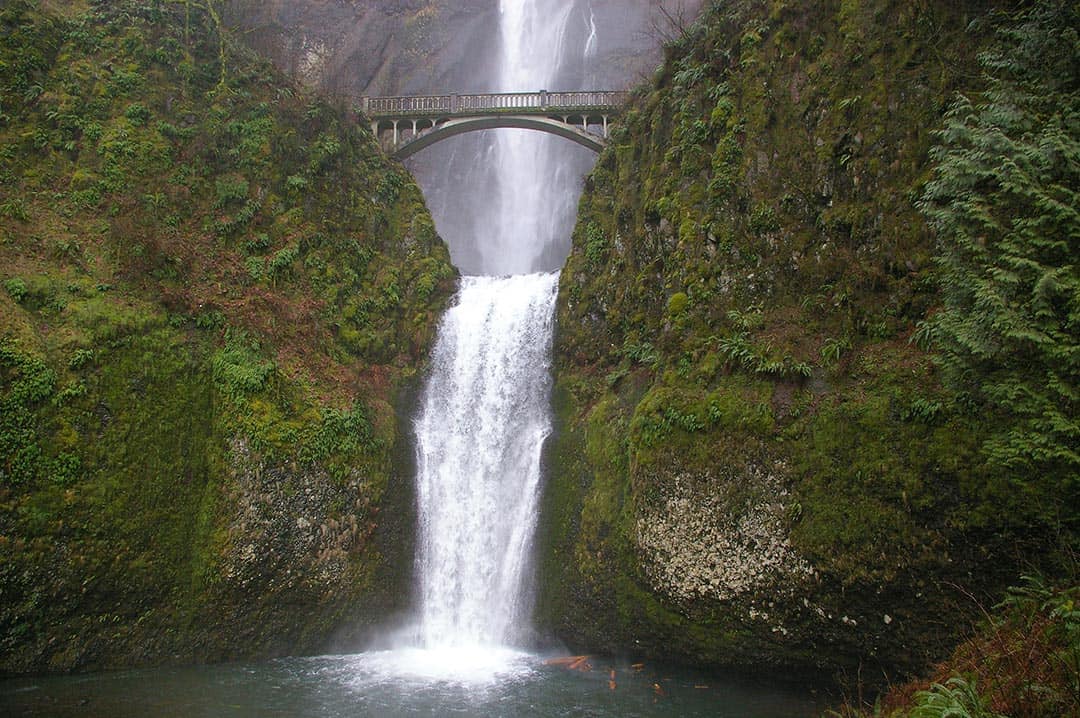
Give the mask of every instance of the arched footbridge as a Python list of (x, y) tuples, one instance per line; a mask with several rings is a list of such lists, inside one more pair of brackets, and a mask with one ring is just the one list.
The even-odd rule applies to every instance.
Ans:
[(594, 91), (556, 92), (540, 91), (523, 93), (463, 94), (422, 96), (362, 97), (359, 109), (370, 120), (372, 132), (394, 158), (403, 159), (446, 138), (473, 131), (498, 128), (520, 128), (541, 131), (560, 136), (598, 152), (606, 145), (610, 120), (620, 112), (628, 94), (621, 91)]

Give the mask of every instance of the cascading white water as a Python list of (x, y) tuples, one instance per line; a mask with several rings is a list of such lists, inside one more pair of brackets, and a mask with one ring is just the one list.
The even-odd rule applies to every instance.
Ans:
[(502, 645), (514, 641), (528, 616), (522, 593), (524, 561), (534, 528), (540, 477), (540, 449), (550, 430), (548, 403), (550, 387), (549, 356), (557, 274), (531, 274), (505, 278), (465, 277), (457, 302), (443, 320), (433, 358), (433, 367), (416, 427), (419, 440), (417, 484), (421, 526), (419, 572), (421, 584), (421, 640), (427, 646), (469, 645)]
[[(536, 520), (542, 444), (549, 432), (550, 350), (558, 273), (535, 273), (561, 229), (554, 207), (576, 188), (570, 183), (558, 183), (558, 148), (548, 136), (523, 131), (496, 133), (487, 159), (495, 165), (498, 193), (477, 205), (489, 233), (480, 246), (482, 276), (464, 276), (455, 304), (442, 320), (433, 357), (432, 370), (416, 425), (418, 448), (417, 494), (420, 533), (418, 562), (419, 614), (414, 636), (421, 647), (433, 650), (521, 644), (529, 622), (529, 602), (525, 584), (529, 551)], [(501, 58), (500, 90), (541, 88), (554, 77), (571, 4), (542, 0), (500, 0)]]

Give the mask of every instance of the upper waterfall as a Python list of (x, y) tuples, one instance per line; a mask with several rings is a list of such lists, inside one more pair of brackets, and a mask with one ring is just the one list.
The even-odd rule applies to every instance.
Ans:
[[(494, 134), (493, 141), (497, 193), (488, 208), (487, 234), (479, 246), (482, 273), (505, 275), (557, 268), (563, 262), (561, 256), (556, 266), (544, 261), (554, 247), (564, 244), (570, 228), (561, 219), (568, 202), (576, 205), (577, 183), (561, 173), (561, 152), (566, 149), (558, 139), (519, 130), (504, 130)], [(566, 31), (573, 4), (554, 0), (500, 0), (500, 74), (496, 90), (512, 91), (518, 88), (548, 88), (555, 79), (561, 57), (567, 52)]]
[[(427, 157), (409, 161), (420, 180), (442, 236), (447, 239), (454, 263), (466, 274), (499, 276), (561, 269), (570, 248), (570, 239), (583, 177), (596, 160), (591, 151), (560, 138), (527, 130), (499, 129), (460, 138)], [(547, 91), (567, 91), (608, 86), (584, 69), (604, 39), (604, 28), (595, 20), (595, 35), (590, 30), (591, 0), (499, 0), (496, 33), (479, 76), (470, 80), (486, 92)], [(610, 79), (611, 87), (624, 87), (627, 80)]]

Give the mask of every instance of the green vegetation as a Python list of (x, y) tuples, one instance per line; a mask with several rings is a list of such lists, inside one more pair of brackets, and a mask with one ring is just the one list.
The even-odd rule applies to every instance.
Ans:
[[(718, 665), (783, 665), (881, 685), (945, 657), (977, 616), (969, 594), (991, 605), (1032, 566), (1068, 583), (1076, 537), (1076, 141), (1075, 11), (1060, 1), (1024, 5), (840, 0), (810, 5), (768, 0), (737, 0), (713, 4), (671, 44), (651, 83), (639, 89), (586, 184), (571, 255), (561, 278), (556, 356), (559, 431), (552, 444), (539, 613), (542, 621), (570, 643)], [(713, 531), (729, 543), (722, 555), (645, 540), (655, 524), (694, 536)], [(943, 680), (934, 700), (961, 700), (968, 687)], [(749, 576), (723, 556), (743, 556), (761, 571)]]
[(151, 662), (208, 660), (318, 649), (335, 630), (366, 622), (401, 600), (403, 584), (374, 580), (383, 562), (408, 561), (407, 540), (376, 546), (377, 513), (392, 491), (401, 436), (394, 406), (423, 360), (455, 275), (414, 182), (382, 156), (369, 134), (348, 112), (300, 91), (233, 42), (221, 26), (214, 4), (137, 0), (67, 4), (61, 16), (49, 4), (15, 0), (0, 8), (0, 458), (0, 672), (55, 671)]
[(916, 695), (916, 705), (911, 712), (912, 718), (944, 718), (950, 716), (957, 718), (1003, 718), (1000, 714), (992, 712), (985, 706), (974, 685), (967, 683), (963, 678), (953, 677), (944, 684), (933, 684), (930, 689)]
[(854, 718), (869, 715), (891, 718), (936, 718), (950, 716), (961, 718), (1034, 718), (1075, 715), (1080, 711), (1080, 588), (1051, 588), (1041, 578), (1027, 577), (1021, 586), (1009, 589), (1005, 599), (983, 621), (975, 635), (960, 645), (948, 660), (937, 666), (931, 679), (895, 687), (863, 711), (852, 705), (844, 706), (836, 715)]
[(51, 396), (55, 389), (57, 377), (43, 362), (19, 353), (11, 342), (5, 342), (0, 348), (0, 361), (3, 367), (4, 384), (7, 389), (0, 404), (0, 450), (5, 458), (0, 477), (6, 485), (25, 485), (41, 478), (48, 478), (51, 473), (47, 464), (41, 461), (42, 451), (32, 420), (33, 410)]
[(924, 331), (942, 351), (943, 365), (952, 387), (977, 410), (1003, 417), (984, 449), (991, 461), (1014, 472), (1020, 482), (1049, 476), (1069, 497), (1074, 508), (1080, 485), (1080, 271), (1076, 260), (1080, 235), (1080, 137), (1079, 10), (1071, 3), (1043, 2), (1000, 32), (1001, 40), (980, 58), (990, 80), (987, 90), (975, 100), (962, 96), (953, 103), (933, 154), (934, 178), (927, 184), (921, 204), (939, 239), (939, 277), (945, 308), (928, 319)]

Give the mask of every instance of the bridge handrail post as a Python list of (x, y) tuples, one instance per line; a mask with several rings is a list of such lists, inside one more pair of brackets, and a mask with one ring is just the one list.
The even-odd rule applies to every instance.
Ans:
[(459, 104), (459, 97), (457, 93), (450, 95), (450, 110), (449, 110), (451, 114), (457, 113)]
[(546, 89), (542, 89), (540, 92), (540, 103), (541, 109), (547, 108), (548, 104), (548, 93)]

